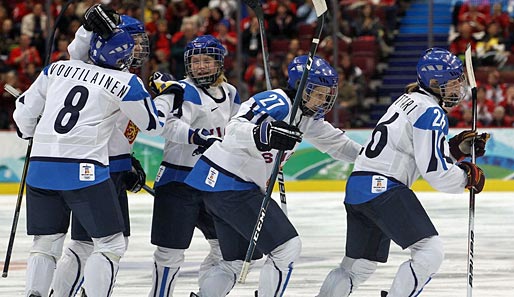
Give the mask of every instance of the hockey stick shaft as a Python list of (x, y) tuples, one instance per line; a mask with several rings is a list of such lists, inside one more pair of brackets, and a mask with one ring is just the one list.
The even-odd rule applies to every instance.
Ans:
[[(29, 158), (32, 146), (32, 140), (30, 140), (26, 153), (25, 160), (22, 172), (21, 180), (16, 203), (10, 235), (3, 268), (2, 277), (5, 278), (7, 277), (14, 241), (15, 236), (20, 213), (25, 183), (26, 175), (28, 164), (27, 160)], [(14, 97), (17, 98), (20, 96), (20, 92), (11, 85), (6, 84), (4, 87), (5, 90)]]
[[(8, 276), (8, 271), (10, 263), (14, 241), (22, 203), (23, 193), (25, 189), (28, 166), (33, 143), (33, 139), (30, 139), (28, 144), (23, 167), (18, 194), (11, 230), (10, 236), (3, 268), (2, 277), (5, 278)], [(60, 12), (55, 21), (50, 38), (48, 40), (47, 51), (43, 65), (48, 65), (50, 58), (53, 46), (55, 36), (55, 32), (58, 24), (64, 13), (73, 0), (69, 0), (63, 6)], [(16, 97), (17, 97), (7, 89), (6, 89), (9, 93)], [(11, 91), (16, 89), (17, 89), (12, 88)], [(18, 96), (20, 95), (18, 92)]]
[[(260, 31), (259, 29), (261, 44), (261, 48), (263, 61), (263, 65), (267, 90), (271, 90), (272, 88), (271, 80), (270, 76), (269, 55), (269, 49), (267, 41), (266, 32), (264, 22), (264, 15), (260, 1), (261, 0), (244, 0), (245, 3), (254, 10), (255, 13), (258, 20)], [(285, 188), (284, 179), (284, 175), (281, 167), (278, 176), (279, 193), (280, 195), (281, 207), (283, 211), (287, 217), (287, 202)]]
[[(284, 151), (278, 151), (277, 155), (276, 155), (273, 169), (267, 185), (266, 192), (261, 205), (261, 208), (257, 217), (257, 221), (255, 225), (250, 239), (249, 244), (241, 272), (238, 281), (240, 283), (244, 283), (249, 270), (252, 257), (256, 247), (260, 232), (262, 228), (268, 205), (271, 199), (271, 195), (280, 167), (280, 165), (284, 155)], [(292, 124), (298, 110), (303, 92), (314, 57), (318, 47), (324, 22), (324, 18), (327, 7), (324, 0), (314, 0), (313, 2), (317, 15), (317, 23), (316, 30), (309, 53), (305, 70), (302, 75), (291, 109), (290, 120), (290, 124)]]
[[(475, 207), (475, 188), (470, 188), (469, 207), (468, 241), (467, 284), (467, 297), (471, 297), (473, 288), (473, 272), (474, 264), (473, 260), (474, 254), (474, 229)], [(468, 79), (471, 88), (472, 110), (472, 130), (476, 132), (477, 112), (477, 87), (472, 62), (471, 46), (468, 44), (465, 54), (466, 68)], [(476, 162), (474, 140), (471, 145), (471, 161), (474, 165)]]
[(142, 187), (146, 192), (155, 197), (155, 192), (152, 188), (145, 184)]

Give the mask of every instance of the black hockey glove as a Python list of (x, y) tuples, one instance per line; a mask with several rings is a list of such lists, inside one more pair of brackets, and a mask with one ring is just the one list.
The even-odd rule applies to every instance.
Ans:
[(85, 13), (83, 23), (84, 29), (91, 31), (100, 35), (105, 39), (109, 38), (120, 22), (120, 15), (114, 10), (106, 5), (102, 4), (96, 4), (87, 9)]
[(184, 99), (184, 89), (175, 79), (171, 74), (160, 72), (154, 72), (149, 78), (149, 85), (151, 89), (157, 96), (165, 94), (174, 94), (173, 107), (173, 111), (181, 107)]
[(488, 140), (490, 138), (490, 134), (486, 133), (479, 134), (475, 131), (470, 130), (466, 130), (453, 137), (449, 141), (450, 152), (453, 157), (460, 161), (466, 157), (471, 157), (471, 143), (474, 138), (475, 157), (482, 157), (485, 153), (485, 147)]
[(256, 146), (259, 151), (268, 151), (272, 149), (283, 150), (292, 150), (296, 144), (302, 141), (302, 133), (295, 125), (290, 125), (283, 121), (274, 121), (272, 122), (264, 122), (253, 129), (253, 136)]
[(132, 168), (132, 170), (126, 173), (124, 177), (124, 181), (126, 186), (126, 189), (131, 192), (136, 193), (140, 191), (142, 187), (146, 182), (146, 174), (139, 161), (133, 156), (131, 156)]
[(485, 176), (482, 170), (476, 165), (470, 162), (464, 161), (458, 164), (458, 166), (466, 172), (467, 176), (467, 181), (466, 188), (469, 189), (474, 188), (477, 194), (481, 192), (482, 191), (485, 184)]
[(198, 148), (194, 150), (192, 155), (194, 156), (199, 154), (203, 154), (214, 142), (218, 141), (222, 141), (222, 139), (218, 137), (211, 134), (208, 130), (204, 129), (196, 129), (190, 136), (190, 140), (188, 141), (192, 144), (194, 144), (198, 145)]

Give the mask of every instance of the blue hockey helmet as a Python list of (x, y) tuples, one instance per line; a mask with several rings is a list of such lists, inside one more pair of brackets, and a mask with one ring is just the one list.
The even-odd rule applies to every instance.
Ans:
[(130, 67), (136, 68), (140, 68), (144, 62), (148, 60), (149, 54), (149, 39), (147, 34), (143, 23), (137, 19), (134, 18), (127, 15), (121, 15), (121, 22), (118, 27), (125, 30), (133, 37), (135, 45), (134, 48), (134, 56)]
[(435, 95), (440, 99), (439, 104), (443, 107), (452, 107), (456, 105), (465, 97), (467, 82), (464, 73), (463, 64), (461, 60), (446, 49), (438, 48), (431, 48), (426, 50), (417, 63), (417, 81), (419, 86), (423, 89)]
[(121, 29), (117, 29), (108, 39), (104, 39), (101, 35), (94, 33), (91, 39), (90, 43), (89, 56), (95, 65), (115, 69), (122, 70), (127, 68), (131, 65), (133, 57), (134, 41), (131, 35), (125, 30)]
[[(224, 62), (224, 57), (226, 54), (226, 50), (219, 40), (211, 35), (205, 35), (197, 37), (188, 43), (186, 46), (184, 54), (184, 59), (186, 75), (192, 79), (197, 86), (208, 87), (215, 83), (223, 72)], [(212, 58), (203, 58), (203, 56), (208, 56)]]
[[(338, 75), (335, 69), (326, 61), (320, 57), (314, 56), (311, 67), (308, 75), (300, 106), (303, 115), (317, 119), (321, 118), (331, 110), (337, 97), (338, 87)], [(292, 89), (296, 90), (299, 86), (301, 78), (306, 67), (308, 56), (303, 55), (294, 58), (288, 65), (288, 86)]]

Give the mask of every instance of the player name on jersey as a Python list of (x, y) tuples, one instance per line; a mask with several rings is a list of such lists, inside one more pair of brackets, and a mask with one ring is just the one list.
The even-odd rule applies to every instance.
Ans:
[(50, 75), (54, 75), (60, 77), (69, 78), (97, 85), (102, 87), (119, 98), (123, 98), (124, 96), (130, 88), (130, 86), (123, 83), (114, 77), (108, 74), (93, 70), (80, 67), (55, 63), (50, 66), (49, 73)]

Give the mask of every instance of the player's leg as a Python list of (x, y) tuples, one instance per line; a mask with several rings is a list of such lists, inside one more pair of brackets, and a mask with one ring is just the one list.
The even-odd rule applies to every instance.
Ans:
[(84, 282), (83, 287), (88, 296), (110, 296), (114, 286), (120, 259), (123, 255), (126, 249), (126, 244), (122, 232), (125, 228), (115, 188), (113, 183), (110, 179), (98, 184), (77, 190), (66, 192), (65, 199), (74, 214), (86, 231), (93, 239), (94, 250), (86, 262), (84, 270)]
[(377, 224), (394, 242), (404, 249), (409, 248), (411, 251), (411, 258), (400, 266), (390, 291), (388, 297), (409, 296), (417, 296), (426, 284), (439, 268), (444, 258), (443, 246), (437, 232), (428, 215), (412, 190), (402, 186), (393, 189), (371, 201), (370, 205), (364, 210), (368, 217), (374, 217)]
[[(197, 296), (206, 297), (222, 297), (227, 295), (235, 285), (237, 277), (242, 267), (243, 261), (248, 245), (248, 241), (243, 237), (230, 225), (219, 218), (213, 217), (220, 245), (219, 247), (223, 256), (223, 260), (218, 260), (217, 264), (212, 266), (202, 274), (199, 280), (200, 290)], [(262, 253), (255, 251), (253, 259), (258, 259), (262, 257)]]
[(375, 272), (377, 266), (377, 262), (386, 262), (389, 252), (390, 240), (374, 222), (374, 221), (364, 215), (353, 205), (345, 204), (347, 221), (346, 248), (346, 254), (339, 266), (335, 269), (329, 272), (322, 285), (318, 297), (344, 297), (348, 296), (353, 292)]
[[(301, 242), (294, 227), (277, 204), (271, 200), (266, 213), (266, 220), (260, 232), (257, 250), (269, 256), (261, 272), (259, 286), (259, 296), (263, 297), (281, 295), (286, 289), (293, 267), (294, 262), (299, 256), (301, 248)], [(203, 199), (208, 211), (228, 224), (248, 241), (251, 236), (262, 202), (262, 193), (258, 190), (250, 190), (248, 191), (231, 191), (214, 193)], [(230, 243), (222, 239), (220, 231), (216, 223), (217, 230), (224, 259), (228, 259), (225, 251)], [(240, 247), (240, 251), (237, 260), (243, 260), (246, 253), (248, 242)]]
[(52, 280), (53, 275), (57, 261), (61, 255), (66, 232), (68, 228), (70, 213), (58, 191), (46, 190), (32, 187), (27, 184), (27, 235), (34, 235), (32, 246), (27, 262), (26, 283), (26, 295), (47, 296)]
[(172, 182), (156, 187), (156, 196), (154, 200), (152, 223), (151, 242), (157, 247), (154, 253), (154, 269), (152, 275), (152, 288), (149, 294), (150, 297), (159, 296), (172, 296), (173, 292), (179, 272), (184, 260), (184, 252), (189, 246), (191, 242), (199, 211), (201, 200), (194, 195), (195, 189), (181, 183)]
[[(222, 259), (221, 251), (217, 237), (214, 221), (212, 215), (208, 213), (202, 200), (196, 227), (202, 232), (209, 244), (210, 248), (208, 255), (205, 257), (200, 266), (199, 273), (199, 278), (198, 283), (201, 288), (201, 283), (205, 273), (212, 267), (216, 266)], [(201, 195), (199, 191), (197, 195)]]
[(79, 289), (83, 281), (84, 268), (87, 260), (93, 251), (93, 241), (85, 241), (73, 240), (68, 243), (64, 249), (62, 257), (59, 260), (56, 267), (52, 284), (52, 297), (62, 297), (73, 296)]

